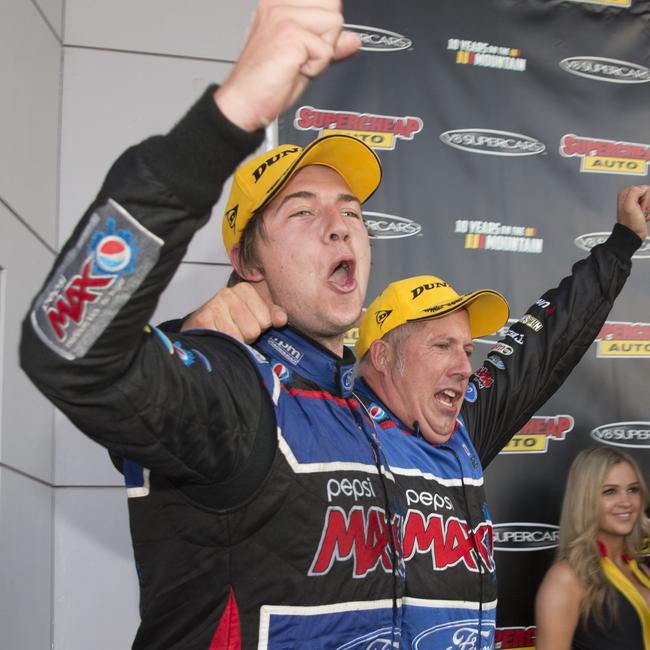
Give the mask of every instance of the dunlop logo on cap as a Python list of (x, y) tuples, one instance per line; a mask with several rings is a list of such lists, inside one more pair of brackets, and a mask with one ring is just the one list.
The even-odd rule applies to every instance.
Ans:
[(421, 295), (424, 291), (448, 287), (448, 284), (443, 282), (437, 282), (435, 283), (428, 283), (417, 287), (411, 290), (412, 299), (414, 299)]
[(300, 151), (300, 147), (294, 147), (279, 152), (263, 161), (252, 173), (256, 184), (270, 166), (271, 166), (279, 160), (292, 153)]
[(226, 219), (230, 228), (233, 229), (235, 228), (237, 214), (238, 212), (239, 204), (236, 204), (234, 207), (226, 212)]
[(377, 324), (381, 326), (387, 317), (391, 314), (393, 310), (383, 310), (376, 313), (376, 320)]

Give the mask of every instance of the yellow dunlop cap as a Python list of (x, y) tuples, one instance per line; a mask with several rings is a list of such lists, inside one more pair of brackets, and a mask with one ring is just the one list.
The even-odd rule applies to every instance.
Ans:
[(289, 144), (281, 145), (241, 165), (235, 172), (222, 223), (223, 242), (229, 255), (232, 247), (239, 242), (244, 228), (253, 215), (271, 201), (298, 170), (309, 165), (323, 165), (331, 168), (341, 175), (355, 196), (363, 203), (375, 192), (381, 180), (381, 165), (378, 157), (372, 149), (355, 137), (343, 135), (332, 135), (317, 139), (304, 148)]
[(369, 349), (373, 342), (380, 339), (391, 330), (408, 322), (441, 318), (463, 308), (468, 310), (472, 339), (494, 333), (507, 322), (509, 315), (509, 307), (505, 298), (496, 291), (484, 289), (461, 295), (443, 280), (434, 276), (416, 276), (391, 283), (369, 306), (361, 319), (356, 349), (357, 358), (361, 359)]

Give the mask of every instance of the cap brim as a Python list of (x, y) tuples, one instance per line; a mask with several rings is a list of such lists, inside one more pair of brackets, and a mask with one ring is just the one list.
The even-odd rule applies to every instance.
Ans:
[(323, 165), (332, 169), (341, 175), (354, 195), (363, 203), (370, 198), (380, 184), (382, 173), (381, 164), (377, 155), (373, 150), (357, 138), (345, 135), (331, 135), (319, 138), (308, 145), (292, 165), (268, 192), (262, 203), (255, 208), (255, 212), (264, 207), (276, 196), (295, 173), (302, 168), (311, 165)]
[(449, 303), (431, 305), (407, 320), (408, 322), (440, 318), (462, 309), (466, 309), (469, 315), (472, 338), (479, 338), (494, 333), (507, 323), (509, 316), (509, 306), (504, 296), (493, 290), (483, 289), (459, 296), (458, 298)]

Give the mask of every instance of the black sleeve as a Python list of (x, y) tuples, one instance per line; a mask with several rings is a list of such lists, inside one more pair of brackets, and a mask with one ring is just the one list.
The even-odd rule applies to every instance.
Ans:
[(173, 477), (202, 482), (232, 476), (252, 447), (262, 399), (268, 399), (258, 374), (243, 350), (225, 338), (177, 335), (177, 343), (198, 360), (187, 366), (173, 343), (153, 331), (144, 330), (158, 299), (179, 265), (194, 232), (208, 220), (211, 208), (233, 168), (260, 144), (264, 133), (249, 134), (232, 125), (214, 106), (212, 86), (167, 136), (155, 136), (126, 151), (112, 167), (98, 195), (64, 247), (24, 322), (20, 350), (21, 364), (36, 386), (93, 439), (120, 455)]
[(616, 224), (608, 240), (593, 249), (587, 258), (574, 264), (571, 275), (563, 279), (558, 287), (548, 291), (527, 311), (525, 316), (510, 327), (506, 334), (492, 349), (485, 364), (471, 376), (468, 396), (461, 411), (482, 463), (485, 468), (514, 435), (562, 384), (596, 338), (631, 270), (631, 257), (641, 243), (640, 238), (626, 227)]

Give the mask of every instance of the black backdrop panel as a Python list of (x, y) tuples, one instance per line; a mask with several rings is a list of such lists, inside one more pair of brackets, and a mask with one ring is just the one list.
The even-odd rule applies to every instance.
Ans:
[[(623, 185), (647, 183), (650, 145), (650, 1), (586, 2), (542, 0), (399, 0), (348, 0), (345, 4), (346, 23), (361, 34), (365, 49), (348, 61), (331, 66), (280, 120), (280, 141), (304, 144), (325, 133), (340, 132), (356, 135), (374, 147), (382, 161), (385, 180), (364, 208), (373, 239), (373, 263), (368, 302), (391, 280), (411, 275), (434, 274), (449, 280), (460, 293), (483, 287), (500, 289), (510, 300), (513, 317), (519, 318), (544, 290), (557, 284), (587, 249), (610, 231), (615, 219), (616, 190)], [(568, 468), (578, 450), (601, 444), (621, 444), (636, 457), (648, 477), (650, 436), (650, 284), (650, 244), (648, 240), (635, 260), (633, 272), (602, 333), (568, 381), (487, 469), (486, 483), (494, 525), (499, 588), (497, 647), (529, 648), (534, 645), (533, 599), (540, 581), (553, 558), (561, 497)], [(477, 366), (495, 341), (496, 335), (478, 344)]]

